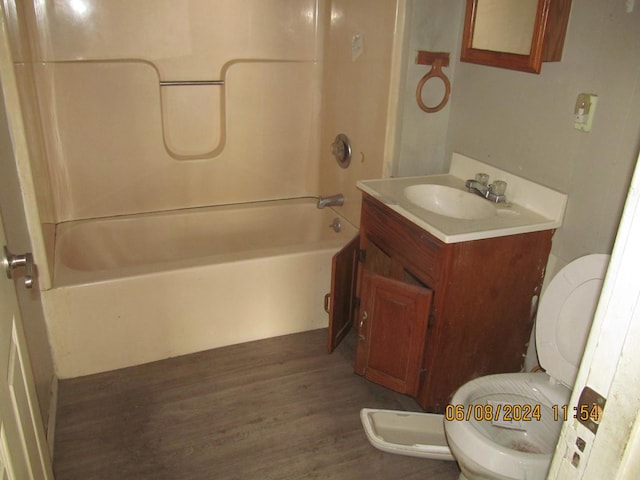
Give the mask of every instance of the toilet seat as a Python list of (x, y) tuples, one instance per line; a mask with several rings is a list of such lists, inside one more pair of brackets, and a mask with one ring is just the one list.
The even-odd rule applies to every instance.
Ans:
[(549, 375), (570, 388), (573, 387), (599, 297), (610, 256), (603, 254), (593, 254), (576, 259), (558, 272), (549, 284), (541, 299), (536, 322), (536, 342), (538, 357), (541, 365)]

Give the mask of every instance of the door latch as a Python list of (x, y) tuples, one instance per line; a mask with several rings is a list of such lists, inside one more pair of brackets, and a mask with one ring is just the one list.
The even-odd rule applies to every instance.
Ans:
[(15, 255), (10, 252), (6, 246), (3, 247), (3, 255), (2, 262), (8, 279), (13, 279), (12, 272), (15, 268), (24, 267), (26, 270), (24, 281), (25, 287), (31, 289), (33, 285), (34, 263), (32, 254), (28, 252), (21, 255)]

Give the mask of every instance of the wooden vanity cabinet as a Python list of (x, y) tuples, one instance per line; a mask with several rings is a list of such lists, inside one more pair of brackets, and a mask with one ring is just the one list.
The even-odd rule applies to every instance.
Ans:
[(365, 193), (363, 197), (359, 249), (357, 253), (358, 273), (353, 323), (359, 335), (354, 370), (374, 382), (414, 397), (426, 411), (442, 413), (456, 389), (471, 379), (488, 374), (519, 371), (523, 364), (551, 246), (552, 230), (449, 244), (444, 243)]

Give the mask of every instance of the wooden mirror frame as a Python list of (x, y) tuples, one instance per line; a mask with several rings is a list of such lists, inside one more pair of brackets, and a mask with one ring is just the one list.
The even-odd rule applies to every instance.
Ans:
[(538, 5), (532, 39), (532, 45), (529, 55), (525, 55), (495, 51), (476, 49), (472, 47), (478, 0), (467, 0), (460, 61), (534, 73), (540, 73), (542, 61), (559, 61), (561, 58), (571, 5), (571, 0), (538, 0)]

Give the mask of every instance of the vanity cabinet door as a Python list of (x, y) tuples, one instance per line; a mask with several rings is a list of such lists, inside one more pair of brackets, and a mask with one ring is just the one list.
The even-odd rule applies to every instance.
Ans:
[(361, 305), (359, 310), (358, 329), (359, 339), (357, 347), (355, 372), (374, 382), (407, 395), (417, 396), (420, 382), (420, 375), (433, 292), (427, 288), (416, 286), (363, 270), (361, 282)]
[(355, 294), (357, 275), (359, 236), (355, 236), (346, 246), (333, 256), (332, 263), (331, 292), (325, 298), (325, 309), (329, 314), (328, 339), (328, 353), (332, 352), (347, 334), (353, 320)]

